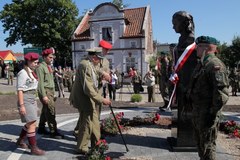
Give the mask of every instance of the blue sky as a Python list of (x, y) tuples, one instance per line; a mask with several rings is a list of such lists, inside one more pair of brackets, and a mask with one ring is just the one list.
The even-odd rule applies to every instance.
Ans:
[[(154, 40), (156, 40), (161, 43), (170, 43), (177, 42), (180, 35), (175, 32), (172, 27), (172, 15), (176, 12), (182, 10), (189, 12), (193, 16), (195, 25), (195, 36), (197, 37), (203, 35), (213, 36), (218, 39), (221, 43), (225, 42), (231, 44), (232, 40), (234, 36), (240, 36), (240, 13), (239, 8), (240, 4), (240, 0), (200, 0), (202, 1), (194, 0), (123, 0), (125, 4), (129, 4), (128, 8), (144, 7), (145, 6), (150, 5), (152, 17), (153, 33)], [(106, 2), (110, 2), (113, 0), (90, 0), (86, 1), (80, 0), (73, 0), (76, 4), (79, 10), (79, 15), (82, 15), (82, 12), (86, 9), (94, 9), (98, 4)], [(0, 22), (0, 43), (1, 45), (0, 50), (10, 49), (14, 52), (23, 52), (24, 47), (19, 44), (6, 48), (6, 44), (4, 40), (8, 35), (3, 33), (2, 25)], [(11, 3), (11, 0), (0, 0), (0, 9), (2, 10), (4, 4)]]

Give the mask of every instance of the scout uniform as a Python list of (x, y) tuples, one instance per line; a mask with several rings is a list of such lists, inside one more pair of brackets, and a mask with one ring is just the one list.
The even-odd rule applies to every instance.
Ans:
[[(62, 136), (57, 130), (56, 113), (54, 103), (54, 95), (55, 89), (53, 73), (50, 65), (48, 65), (44, 60), (39, 66), (36, 71), (39, 79), (38, 88), (38, 94), (39, 98), (43, 105), (40, 117), (38, 133), (41, 134), (47, 134), (46, 130), (45, 129), (45, 122), (47, 122), (49, 127), (50, 133), (50, 137), (59, 139), (63, 138), (63, 134)], [(42, 55), (44, 56), (42, 57), (46, 56), (45, 58), (51, 54), (55, 54), (54, 49), (50, 48), (43, 51)], [(46, 97), (50, 100), (49, 101), (47, 104), (43, 102), (43, 98)]]
[[(103, 98), (99, 92), (98, 93), (98, 89), (99, 81), (98, 83), (99, 75), (96, 69), (96, 68), (91, 61), (91, 60), (90, 56), (86, 59), (81, 61), (80, 64), (77, 69), (76, 74), (75, 81), (69, 98), (70, 102), (73, 106), (79, 110), (80, 117), (79, 118), (78, 125), (76, 125), (80, 127), (78, 129), (79, 131), (77, 137), (77, 151), (80, 153), (84, 153), (84, 154), (88, 152), (88, 144), (91, 139), (91, 146), (94, 146), (96, 142), (100, 139), (100, 125), (99, 118), (96, 106), (96, 104), (100, 104), (103, 102)], [(94, 54), (99, 55), (101, 55), (101, 53), (94, 50), (90, 50), (92, 51), (89, 51), (89, 55)]]
[[(222, 61), (215, 56), (215, 54), (210, 51), (204, 55), (204, 50), (202, 53), (201, 61), (196, 67), (193, 73), (190, 83), (189, 98), (190, 96), (191, 105), (193, 109), (192, 111), (194, 132), (199, 154), (200, 159), (208, 159), (215, 160), (216, 145), (216, 141), (219, 124), (219, 120), (222, 108), (226, 103), (228, 99), (228, 86), (229, 84), (227, 74), (227, 70), (225, 66)], [(197, 50), (199, 55), (199, 49), (204, 49), (202, 45), (208, 45), (208, 47), (213, 44), (216, 48), (218, 41), (214, 38), (206, 36), (202, 36), (195, 39), (198, 46)]]
[[(38, 79), (36, 75), (30, 67), (31, 66), (25, 65), (23, 69), (17, 73), (17, 81), (18, 103), (18, 108), (21, 118), (22, 123), (26, 123), (22, 129), (21, 133), (20, 133), (18, 141), (16, 143), (18, 147), (26, 149), (29, 148), (27, 144), (24, 141), (27, 136), (28, 140), (31, 150), (31, 154), (38, 155), (44, 155), (45, 152), (37, 147), (35, 128), (36, 128), (35, 124), (37, 120), (37, 112), (38, 110), (36, 98), (36, 92), (38, 84)], [(26, 54), (25, 54), (24, 58), (27, 63), (28, 65), (28, 61), (35, 63), (34, 61), (38, 62), (39, 55), (36, 53), (31, 52)], [(34, 67), (38, 66), (34, 63)], [(34, 126), (34, 130), (33, 132), (33, 128)], [(26, 112), (25, 114), (23, 113)]]

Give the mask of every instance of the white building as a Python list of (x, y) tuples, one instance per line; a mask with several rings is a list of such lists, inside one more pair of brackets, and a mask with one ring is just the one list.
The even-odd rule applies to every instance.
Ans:
[(76, 68), (82, 58), (87, 54), (86, 49), (97, 47), (99, 43), (99, 41), (103, 39), (108, 41), (114, 46), (110, 52), (107, 56), (110, 62), (110, 68), (116, 69), (120, 72), (127, 72), (130, 67), (134, 67), (136, 69), (143, 75), (147, 72), (149, 67), (148, 62), (149, 57), (153, 55), (153, 45), (152, 24), (152, 20), (151, 15), (150, 6), (137, 8), (124, 9), (120, 9), (112, 3), (103, 3), (99, 5), (92, 11), (87, 12), (81, 22), (76, 29), (72, 37), (72, 51), (73, 67)]

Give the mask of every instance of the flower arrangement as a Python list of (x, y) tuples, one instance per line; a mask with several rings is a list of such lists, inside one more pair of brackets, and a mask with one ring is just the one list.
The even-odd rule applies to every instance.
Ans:
[(108, 156), (104, 155), (104, 153), (107, 149), (108, 150), (109, 147), (105, 139), (100, 139), (96, 144), (94, 148), (93, 148), (87, 153), (86, 158), (89, 160), (110, 160), (112, 159)]
[(235, 137), (240, 138), (240, 127), (235, 121), (231, 120), (232, 121), (228, 121), (220, 123), (220, 131), (222, 131), (226, 134), (229, 134), (231, 138), (232, 137)]
[[(112, 136), (117, 134), (118, 132), (118, 128), (116, 124), (115, 120), (112, 114), (111, 113), (109, 117), (102, 120), (101, 127), (101, 134), (106, 135), (112, 135)], [(120, 112), (115, 115), (115, 116), (117, 120), (118, 126), (119, 124), (120, 129), (123, 129), (123, 126), (121, 124), (122, 119), (124, 115), (124, 113), (122, 112)]]
[(139, 116), (133, 117), (133, 119), (132, 120), (128, 119), (122, 119), (122, 125), (127, 126), (132, 126), (145, 125), (149, 125), (156, 124), (156, 122), (160, 119), (160, 115), (157, 113), (151, 113), (147, 114), (147, 116), (143, 118)]

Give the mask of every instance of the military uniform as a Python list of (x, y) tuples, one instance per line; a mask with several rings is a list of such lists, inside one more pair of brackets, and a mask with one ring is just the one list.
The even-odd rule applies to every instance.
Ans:
[(88, 58), (87, 60), (82, 60), (80, 64), (77, 69), (76, 73), (75, 82), (73, 86), (69, 100), (72, 105), (79, 110), (80, 116), (78, 123), (79, 128), (77, 143), (77, 151), (80, 152), (86, 153), (88, 150), (88, 145), (90, 138), (91, 140), (91, 145), (94, 146), (96, 142), (100, 139), (100, 127), (99, 116), (97, 111), (96, 104), (100, 104), (103, 102), (103, 98), (99, 92), (98, 91), (98, 83), (99, 75), (96, 69)]
[(13, 85), (14, 71), (14, 67), (12, 63), (9, 63), (8, 76), (8, 84), (9, 86), (11, 82), (11, 85)]
[[(190, 98), (192, 109), (192, 116), (195, 137), (197, 144), (199, 156), (201, 160), (206, 159), (215, 160), (216, 142), (220, 116), (223, 105), (225, 105), (228, 99), (228, 90), (227, 88), (229, 84), (227, 75), (227, 71), (225, 65), (216, 57), (214, 53), (208, 53), (207, 56), (203, 55), (202, 60), (196, 67), (193, 73), (190, 83), (190, 89), (188, 95)], [(196, 40), (199, 43), (212, 43), (211, 37), (209, 38), (204, 36), (200, 37)]]
[(170, 72), (171, 65), (170, 61), (166, 55), (166, 53), (165, 52), (161, 52), (161, 55), (165, 56), (163, 58), (162, 56), (160, 63), (161, 63), (160, 78), (159, 84), (160, 86), (160, 91), (164, 102), (164, 106), (162, 107), (167, 107), (169, 100), (169, 78), (171, 73)]
[(66, 82), (67, 87), (69, 92), (71, 92), (72, 86), (73, 81), (72, 83), (73, 79), (73, 75), (72, 71), (68, 68), (65, 72), (64, 74), (64, 78)]

